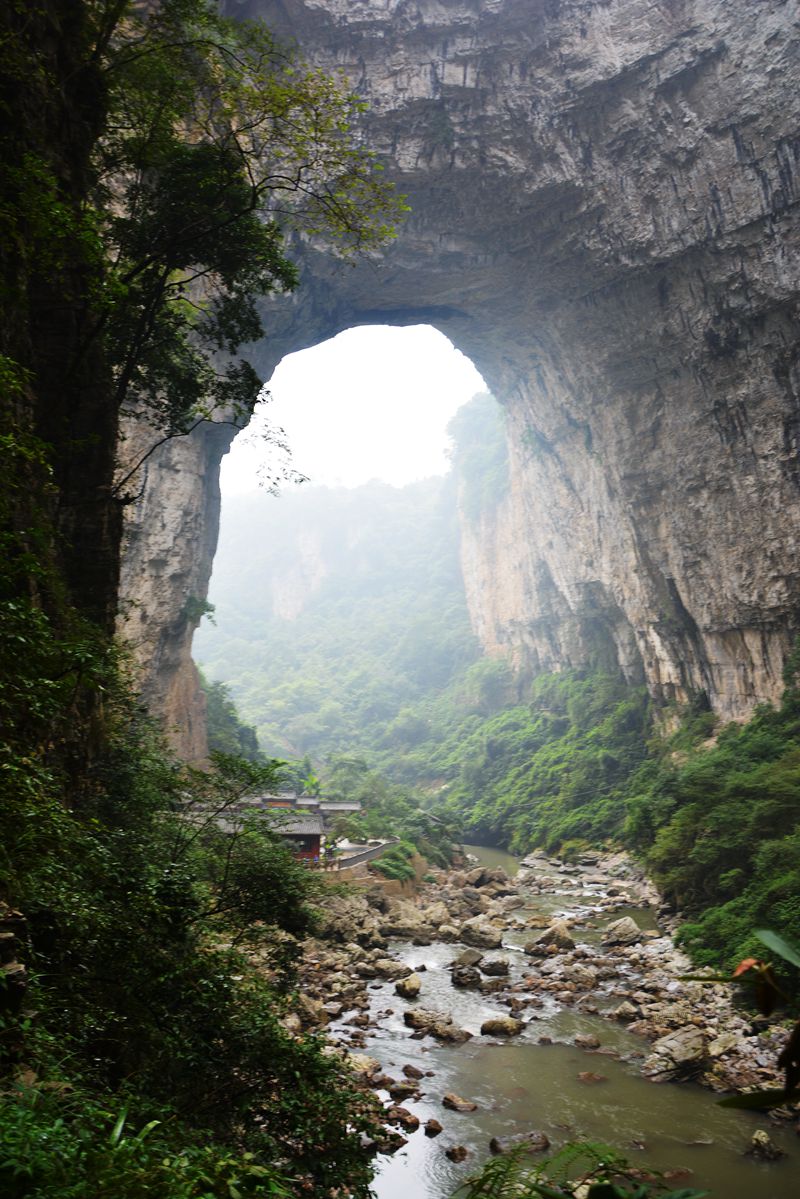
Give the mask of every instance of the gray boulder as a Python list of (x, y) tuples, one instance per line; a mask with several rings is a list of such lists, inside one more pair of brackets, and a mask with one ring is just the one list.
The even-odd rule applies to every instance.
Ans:
[(502, 931), (493, 927), (480, 917), (475, 917), (461, 924), (460, 938), (465, 944), (479, 948), (498, 949), (502, 944)]
[(377, 976), (391, 980), (395, 980), (408, 977), (412, 972), (408, 966), (400, 962), (387, 958), (379, 959), (372, 964)]
[(687, 1025), (672, 1032), (654, 1042), (651, 1055), (646, 1059), (641, 1070), (646, 1076), (658, 1079), (665, 1079), (688, 1077), (700, 1070), (706, 1059), (706, 1046), (705, 1039), (700, 1029), (693, 1025)]
[(494, 1016), (484, 1021), (481, 1026), (481, 1034), (489, 1036), (501, 1036), (508, 1037), (518, 1035), (523, 1030), (523, 1025), (521, 1021), (509, 1016)]
[(480, 969), (485, 974), (491, 976), (504, 976), (509, 974), (509, 962), (507, 958), (503, 957), (484, 959), (481, 963)]
[(550, 1140), (543, 1131), (530, 1131), (532, 1132), (491, 1138), (489, 1146), (492, 1155), (500, 1155), (508, 1153), (522, 1146), (532, 1153), (546, 1151), (550, 1146)]
[(640, 942), (644, 937), (644, 933), (630, 916), (625, 916), (609, 925), (603, 933), (602, 942), (607, 945), (631, 945)]
[(453, 962), (453, 966), (461, 966), (472, 967), (478, 965), (482, 960), (485, 954), (474, 948), (468, 948), (461, 953)]
[(575, 948), (575, 943), (566, 924), (558, 921), (543, 930), (530, 942), (525, 945), (525, 952), (532, 954), (546, 953), (551, 946), (558, 950), (571, 950)]
[(481, 975), (479, 970), (473, 966), (463, 966), (457, 965), (453, 968), (452, 975), (452, 982), (454, 986), (464, 989), (471, 988), (477, 988), (481, 981)]
[(395, 990), (397, 994), (406, 999), (416, 999), (419, 994), (421, 987), (421, 980), (418, 974), (414, 972), (403, 978), (395, 982)]
[(443, 1096), (442, 1102), (443, 1106), (450, 1110), (463, 1113), (476, 1111), (478, 1107), (476, 1103), (462, 1098), (454, 1093), (448, 1093)]

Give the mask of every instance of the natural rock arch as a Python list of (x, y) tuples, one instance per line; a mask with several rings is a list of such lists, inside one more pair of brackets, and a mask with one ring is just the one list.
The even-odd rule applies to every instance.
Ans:
[[(341, 268), (318, 249), (302, 248), (303, 285), (296, 297), (267, 312), (268, 337), (251, 355), (266, 376), (282, 355), (362, 323), (433, 323), (473, 360), (509, 413), (514, 483), (507, 504), (464, 540), (465, 573), (474, 621), (485, 646), (533, 669), (585, 663), (602, 639), (630, 677), (644, 676), (654, 696), (682, 701), (702, 690), (724, 717), (740, 716), (781, 691), (781, 669), (798, 626), (800, 352), (798, 348), (800, 101), (795, 83), (800, 55), (792, 4), (778, 0), (502, 0), (228, 0), (227, 9), (263, 19), (315, 61), (344, 69), (371, 104), (365, 133), (411, 201), (412, 212), (395, 244), (377, 260)], [(210, 548), (214, 519), (207, 490), (199, 503)], [(184, 664), (186, 645), (172, 631), (162, 641)]]

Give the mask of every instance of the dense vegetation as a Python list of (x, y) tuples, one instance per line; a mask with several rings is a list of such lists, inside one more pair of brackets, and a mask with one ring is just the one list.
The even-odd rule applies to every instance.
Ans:
[(681, 929), (682, 940), (699, 961), (732, 964), (750, 952), (761, 958), (764, 952), (753, 935), (755, 928), (771, 928), (800, 945), (800, 692), (797, 679), (798, 653), (787, 665), (785, 694), (780, 708), (760, 707), (748, 723), (727, 725), (708, 743), (715, 721), (709, 712), (688, 719), (680, 733), (665, 745), (658, 745), (629, 788), (626, 839), (642, 852), (667, 896), (691, 919)]
[(195, 639), (195, 653), (209, 676), (227, 682), (244, 719), (255, 725), (263, 752), (279, 756), (311, 754), (318, 761), (339, 751), (371, 753), (381, 739), (410, 736), (404, 710), (424, 696), (440, 691), (459, 668), (477, 658), (477, 647), (470, 630), (458, 565), (455, 500), (452, 483), (436, 479), (399, 490), (377, 482), (355, 490), (306, 488), (274, 498), (262, 494), (232, 498), (226, 505), (211, 594), (215, 609), (215, 625), (202, 627)]
[(619, 837), (623, 827), (628, 779), (645, 756), (649, 716), (647, 699), (642, 688), (631, 688), (618, 676), (569, 672), (541, 676), (533, 682), (529, 703), (506, 709), (484, 720), (469, 736), (457, 731), (449, 748), (449, 759), (459, 758), (458, 772), (447, 792), (447, 810), (463, 810), (471, 835), (524, 853), (536, 846), (569, 854), (571, 847)]
[(359, 800), (362, 805), (361, 813), (340, 818), (333, 831), (357, 840), (364, 840), (375, 837), (396, 837), (401, 840), (398, 846), (381, 857), (373, 869), (389, 877), (410, 878), (414, 873), (407, 862), (413, 852), (420, 854), (429, 864), (445, 867), (451, 863), (453, 849), (460, 831), (460, 822), (457, 816), (448, 819), (444, 814), (426, 811), (415, 794), (405, 786), (391, 783), (379, 773), (370, 770), (362, 759), (342, 756), (330, 760), (325, 771), (325, 796), (331, 799)]
[(230, 688), (220, 681), (210, 683), (200, 671), (200, 681), (206, 704), (206, 725), (209, 750), (213, 753), (221, 753), (244, 758), (250, 761), (263, 761), (265, 756), (261, 753), (255, 728), (242, 722), (230, 693)]
[(261, 381), (224, 354), (259, 332), (254, 296), (296, 283), (286, 239), (292, 229), (323, 229), (347, 251), (388, 237), (385, 219), (398, 211), (347, 128), (360, 102), (274, 45), (265, 29), (223, 20), (210, 0), (162, 0), (157, 6), (118, 0), (15, 0), (0, 7), (0, 449), (0, 950), (0, 1191), (11, 1197), (231, 1197), (247, 1194), (367, 1194), (370, 1171), (360, 1135), (375, 1131), (373, 1116), (341, 1066), (312, 1038), (290, 1037), (282, 1025), (297, 938), (314, 925), (308, 878), (277, 843), (252, 829), (224, 838), (208, 814), (223, 809), (245, 789), (274, 782), (274, 768), (221, 759), (210, 773), (189, 772), (169, 760), (149, 727), (112, 645), (122, 513), (133, 478), (114, 481), (121, 413), (147, 420), (151, 444), (204, 420), (238, 418), (253, 401)]
[(221, 759), (215, 772), (200, 775), (170, 762), (122, 691), (106, 714), (108, 739), (71, 811), (39, 784), (2, 811), (3, 891), (22, 907), (26, 923), (26, 954), (35, 982), (22, 1010), (5, 1009), (0, 1017), (1, 1065), (18, 1080), (5, 1099), (0, 1127), (2, 1194), (10, 1196), (229, 1196), (240, 1193), (325, 1194), (335, 1184), (366, 1195), (370, 1170), (358, 1134), (376, 1130), (374, 1113), (314, 1038), (295, 1039), (282, 1027), (300, 938), (315, 922), (308, 873), (264, 831), (244, 828), (232, 842), (211, 817), (255, 785), (274, 785), (274, 770)]
[[(454, 477), (398, 491), (375, 484), (349, 493), (310, 490), (274, 501), (237, 500), (230, 505), (214, 582), (218, 624), (201, 632), (198, 651), (212, 673), (229, 681), (231, 693), (271, 753), (310, 755), (326, 789), (364, 800), (369, 816), (342, 826), (354, 835), (395, 835), (420, 846), (425, 834), (406, 819), (410, 811), (444, 819), (465, 838), (525, 852), (537, 846), (567, 855), (609, 840), (629, 844), (641, 854), (670, 899), (689, 919), (682, 937), (700, 961), (732, 963), (755, 949), (751, 932), (764, 924), (800, 941), (800, 824), (796, 666), (791, 664), (783, 707), (759, 710), (748, 724), (719, 729), (700, 698), (671, 738), (659, 735), (645, 691), (602, 669), (517, 680), (502, 662), (479, 658), (469, 631), (456, 555), (455, 491), (465, 520), (473, 521), (501, 500), (506, 486), (505, 445), (496, 405), (484, 396), (462, 409), (452, 424)], [(422, 801), (400, 817), (410, 790)], [(394, 813), (381, 797), (393, 795)]]

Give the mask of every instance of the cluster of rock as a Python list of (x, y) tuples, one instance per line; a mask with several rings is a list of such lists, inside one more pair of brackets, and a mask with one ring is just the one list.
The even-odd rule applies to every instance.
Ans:
[[(690, 980), (690, 961), (661, 930), (641, 928), (630, 915), (619, 916), (618, 909), (658, 901), (650, 883), (625, 855), (588, 855), (572, 866), (538, 856), (529, 857), (513, 882), (502, 870), (480, 868), (438, 874), (412, 898), (387, 896), (380, 887), (328, 898), (318, 936), (306, 943), (299, 998), (288, 1025), (297, 1031), (334, 1024), (337, 1044), (348, 1052), (366, 1087), (388, 1094), (386, 1121), (408, 1133), (421, 1128), (420, 1119), (401, 1104), (420, 1097), (421, 1071), (407, 1063), (402, 1080), (385, 1076), (375, 1059), (357, 1055), (367, 1047), (368, 1033), (396, 1011), (391, 1007), (375, 1010), (370, 992), (393, 984), (410, 1038), (457, 1045), (476, 1035), (458, 1025), (449, 1011), (425, 1005), (425, 965), (413, 968), (390, 955), (392, 940), (425, 947), (435, 941), (454, 944), (449, 976), (455, 990), (475, 989), (502, 1009), (480, 1023), (480, 1036), (503, 1039), (536, 1032), (536, 1020), (545, 1012), (561, 1006), (622, 1023), (644, 1039), (639, 1068), (653, 1081), (693, 1078), (719, 1091), (780, 1084), (775, 1064), (786, 1031), (776, 1027), (763, 1029), (733, 1008), (729, 987)], [(569, 897), (559, 915), (548, 918), (527, 909), (531, 895)], [(614, 1053), (602, 1045), (602, 1035), (582, 1033), (573, 1042), (588, 1052)], [(447, 1094), (441, 1102), (452, 1111), (474, 1110), (471, 1101)], [(378, 1148), (386, 1153), (406, 1142), (395, 1132)], [(586, 1084), (604, 1081), (604, 1075), (585, 1070), (577, 1077)], [(442, 1126), (435, 1120), (424, 1127), (425, 1135), (437, 1136)], [(546, 1148), (544, 1133), (530, 1133), (533, 1146)], [(514, 933), (522, 948), (512, 942), (502, 951), (504, 936)], [(455, 1145), (446, 1150), (456, 1161), (464, 1147)]]

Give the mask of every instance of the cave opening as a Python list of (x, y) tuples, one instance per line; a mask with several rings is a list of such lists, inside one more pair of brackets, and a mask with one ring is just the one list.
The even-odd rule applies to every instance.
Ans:
[(279, 489), (305, 479), (312, 485), (355, 487), (376, 479), (397, 487), (447, 470), (447, 425), (458, 408), (488, 387), (475, 367), (440, 331), (430, 326), (360, 325), (309, 348), (287, 355), (278, 365), (248, 427), (237, 437), (222, 464), (221, 485), (225, 521), (225, 498), (275, 483)]
[[(394, 690), (426, 686), (439, 669), (441, 686), (452, 665), (447, 655), (450, 640), (462, 656), (475, 654), (459, 563), (455, 479), (462, 495), (460, 469), (450, 476), (451, 421), (458, 455), (464, 433), (454, 420), (456, 413), (497, 409), (496, 436), (506, 443), (499, 411), (475, 365), (433, 326), (362, 325), (286, 357), (279, 363), (250, 425), (234, 442), (220, 469), (221, 523), (206, 605), (211, 620), (202, 620), (193, 638), (192, 653), (209, 685), (224, 684), (269, 756), (297, 759), (318, 749), (314, 736), (322, 728), (330, 741), (350, 700), (343, 679), (354, 674), (357, 691), (369, 692), (371, 675), (395, 676)], [(209, 746), (215, 749), (213, 722), (209, 714)]]

